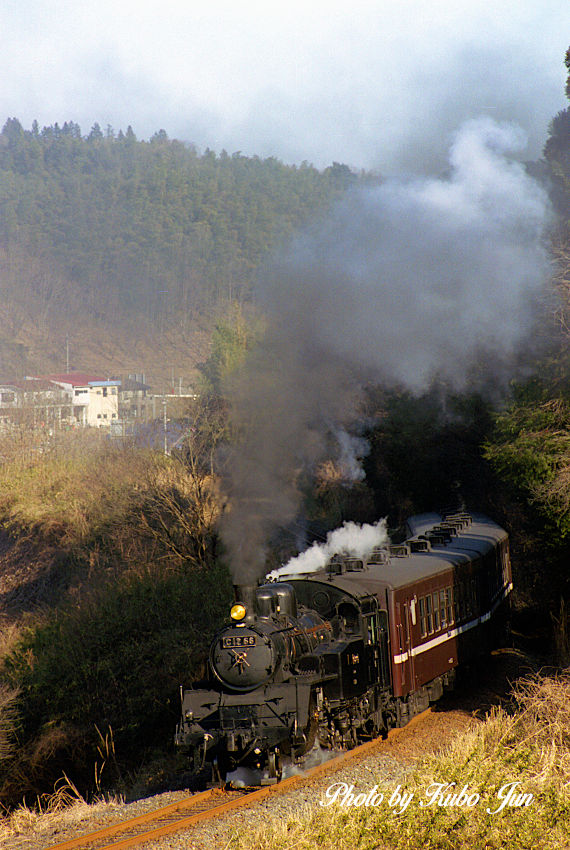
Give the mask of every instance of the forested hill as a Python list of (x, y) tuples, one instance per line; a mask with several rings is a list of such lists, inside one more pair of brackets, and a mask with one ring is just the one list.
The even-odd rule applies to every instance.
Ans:
[(253, 272), (266, 252), (358, 178), (347, 166), (336, 164), (320, 172), (310, 165), (286, 166), (277, 160), (206, 151), (200, 155), (192, 146), (171, 139), (161, 130), (148, 142), (138, 141), (131, 128), (116, 135), (109, 127), (105, 135), (96, 124), (86, 138), (75, 123), (24, 130), (17, 119), (7, 120), (0, 136), (0, 241), (3, 246), (17, 245), (53, 264), (68, 280), (118, 296), (119, 303), (155, 315), (164, 311), (205, 309), (222, 296), (239, 297), (250, 286)]
[(21, 337), (24, 326), (32, 335), (40, 329), (61, 348), (61, 336), (94, 319), (105, 324), (143, 320), (163, 330), (176, 325), (186, 331), (211, 313), (221, 301), (246, 299), (260, 260), (310, 218), (323, 212), (350, 184), (371, 177), (353, 174), (347, 166), (336, 163), (320, 172), (310, 165), (288, 166), (273, 158), (263, 159), (207, 150), (200, 154), (192, 145), (170, 139), (162, 129), (148, 141), (138, 141), (130, 126), (126, 132), (102, 131), (96, 124), (86, 137), (74, 122), (39, 128), (36, 122), (28, 131), (13, 117), (6, 121), (0, 135), (0, 357)]

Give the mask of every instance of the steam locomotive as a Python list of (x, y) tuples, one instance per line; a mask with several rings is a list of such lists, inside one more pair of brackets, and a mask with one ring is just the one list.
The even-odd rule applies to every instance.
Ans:
[(348, 748), (405, 724), (453, 685), (457, 668), (496, 646), (505, 625), (512, 582), (507, 533), (487, 517), (461, 511), (445, 514), (426, 514), (408, 519), (409, 536), (404, 543), (372, 551), (364, 558), (336, 555), (320, 572), (291, 576), (259, 586), (237, 587), (229, 623), (211, 642), (208, 683), (182, 691), (182, 715), (174, 740), (188, 754), (192, 772), (211, 769), (219, 781), (238, 766), (261, 769), (264, 783), (277, 782), (285, 760), (301, 761), (316, 741), (326, 748)]

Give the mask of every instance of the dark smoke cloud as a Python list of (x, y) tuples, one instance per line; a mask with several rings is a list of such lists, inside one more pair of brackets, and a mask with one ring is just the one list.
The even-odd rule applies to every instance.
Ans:
[(450, 177), (444, 180), (391, 181), (350, 194), (327, 219), (297, 239), (287, 252), (277, 258), (260, 283), (259, 298), (270, 322), (265, 341), (230, 390), (234, 420), (241, 427), (243, 442), (228, 464), (230, 505), (222, 530), (233, 568), (241, 580), (263, 574), (263, 545), (271, 531), (294, 517), (298, 505), (295, 481), (297, 470), (322, 458), (331, 421), (342, 427), (355, 417), (361, 383), (371, 380), (421, 393), (435, 377), (460, 390), (472, 382), (474, 365), (483, 363), (498, 378), (510, 375), (521, 345), (527, 344), (550, 270), (542, 236), (550, 215), (546, 193), (507, 155), (524, 147), (524, 136), (518, 128), (484, 119), (466, 123), (456, 135), (450, 154)]

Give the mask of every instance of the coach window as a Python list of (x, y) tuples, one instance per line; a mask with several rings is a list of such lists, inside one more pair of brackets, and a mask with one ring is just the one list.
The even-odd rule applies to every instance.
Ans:
[(445, 604), (447, 615), (447, 622), (449, 628), (454, 622), (454, 617), (453, 594), (453, 588), (449, 587), (445, 589)]
[(478, 613), (478, 603), (477, 584), (476, 579), (472, 578), (470, 583), (470, 587), (472, 603), (472, 609), (474, 613)]
[(446, 591), (442, 588), (439, 593), (440, 620), (440, 624), (442, 629), (447, 628), (447, 619), (446, 596)]
[(426, 613), (427, 633), (431, 634), (433, 631), (432, 602), (431, 595), (427, 595), (425, 598), (426, 609)]
[(467, 579), (462, 585), (463, 603), (463, 614), (466, 619), (471, 615), (472, 611), (471, 606), (471, 601), (469, 589), (469, 583)]
[(378, 630), (378, 622), (376, 613), (365, 615), (364, 618), (367, 645), (376, 645), (379, 639)]
[(424, 597), (420, 597), (418, 601), (419, 601), (420, 632), (420, 637), (425, 637), (427, 634), (426, 606), (426, 601)]
[(456, 583), (453, 593), (454, 598), (455, 620), (460, 621), (462, 617), (461, 606), (461, 587), (459, 583)]
[(501, 553), (502, 568), (501, 577), (501, 585), (505, 585), (507, 583), (508, 575), (509, 557), (508, 548), (504, 544)]
[(439, 595), (437, 591), (433, 593), (433, 613), (434, 629), (435, 631), (439, 630), (440, 626), (439, 619), (439, 610), (438, 599)]

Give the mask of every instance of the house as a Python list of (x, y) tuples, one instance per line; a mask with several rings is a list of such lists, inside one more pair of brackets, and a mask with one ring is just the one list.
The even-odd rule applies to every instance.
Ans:
[(118, 395), (121, 382), (116, 379), (106, 379), (96, 375), (75, 372), (46, 375), (43, 379), (48, 381), (54, 386), (60, 387), (69, 397), (72, 409), (72, 415), (74, 423), (86, 426), (102, 428), (110, 427), (113, 421), (118, 419), (119, 414), (118, 401)]
[(121, 379), (121, 383), (119, 399), (119, 411), (121, 419), (133, 421), (146, 421), (149, 417), (149, 405), (147, 397), (147, 393), (151, 389), (149, 385), (144, 382), (144, 375), (130, 375), (126, 378)]
[(69, 395), (60, 387), (47, 380), (38, 378), (26, 378), (11, 381), (4, 383), (0, 383), (0, 425), (5, 429), (14, 426), (26, 426), (34, 428), (48, 428), (54, 430), (61, 428), (64, 424), (68, 424), (72, 415), (72, 407)]

